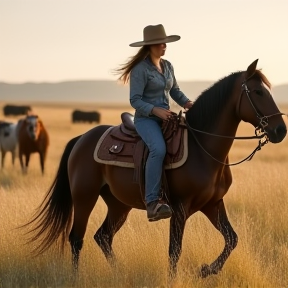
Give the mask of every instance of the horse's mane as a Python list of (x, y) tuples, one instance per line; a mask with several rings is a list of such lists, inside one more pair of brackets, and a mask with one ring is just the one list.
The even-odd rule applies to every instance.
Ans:
[[(234, 72), (227, 76), (221, 79), (216, 82), (211, 86), (202, 92), (196, 99), (191, 109), (186, 113), (186, 117), (187, 121), (193, 128), (206, 131), (210, 130), (217, 117), (225, 107), (232, 92), (235, 82), (238, 77), (243, 71)], [(256, 70), (253, 78), (257, 79), (261, 81), (271, 88), (271, 84), (266, 77), (260, 70)]]

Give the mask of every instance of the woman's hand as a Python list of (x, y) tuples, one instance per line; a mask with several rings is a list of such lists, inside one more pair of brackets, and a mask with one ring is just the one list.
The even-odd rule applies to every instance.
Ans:
[(188, 103), (187, 101), (183, 107), (184, 109), (188, 110), (193, 106), (193, 102), (192, 101), (188, 101)]
[(151, 112), (154, 115), (162, 119), (163, 120), (168, 120), (172, 114), (173, 113), (169, 110), (162, 108), (158, 107), (154, 107)]

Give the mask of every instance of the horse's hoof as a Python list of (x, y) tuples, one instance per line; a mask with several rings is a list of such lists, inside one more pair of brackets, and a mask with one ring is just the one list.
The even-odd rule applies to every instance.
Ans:
[(198, 275), (202, 278), (205, 278), (210, 275), (212, 274), (212, 272), (210, 266), (206, 264), (203, 264), (201, 267), (200, 273), (199, 274), (201, 275)]
[(175, 280), (176, 278), (177, 272), (176, 268), (171, 268), (170, 270), (169, 268), (168, 279), (169, 277), (169, 282), (171, 282)]
[(107, 255), (107, 259), (106, 257), (108, 263), (112, 269), (116, 269), (117, 268), (117, 264), (116, 257), (113, 255), (115, 254), (108, 256)]
[(218, 274), (219, 270), (214, 269), (210, 268), (212, 267), (206, 264), (203, 264), (201, 267), (200, 276), (201, 278), (205, 278), (210, 275), (217, 274)]

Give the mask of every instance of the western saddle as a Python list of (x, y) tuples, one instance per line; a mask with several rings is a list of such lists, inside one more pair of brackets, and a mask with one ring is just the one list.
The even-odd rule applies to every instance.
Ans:
[[(133, 120), (134, 116), (128, 112), (121, 113), (122, 124), (112, 127), (106, 131), (98, 142), (94, 152), (94, 157), (97, 162), (113, 165), (131, 168), (134, 168), (134, 173), (133, 182), (139, 183), (142, 192), (142, 196), (144, 199), (144, 169), (147, 157), (149, 152), (147, 147), (137, 132), (135, 128)], [(171, 119), (163, 122), (162, 127), (163, 135), (166, 142), (166, 154), (163, 165), (163, 171), (162, 180), (164, 188), (163, 189), (167, 196), (168, 187), (166, 187), (165, 166), (168, 166), (178, 162), (184, 157), (184, 149), (186, 149), (184, 144), (184, 132), (187, 133), (185, 121), (181, 110), (179, 114), (173, 113)]]

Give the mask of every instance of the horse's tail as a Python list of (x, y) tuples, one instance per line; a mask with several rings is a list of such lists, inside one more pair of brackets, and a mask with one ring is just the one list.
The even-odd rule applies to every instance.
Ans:
[(38, 208), (38, 210), (31, 220), (21, 228), (33, 225), (33, 226), (27, 233), (29, 236), (28, 243), (39, 241), (39, 242), (33, 250), (37, 256), (45, 251), (55, 242), (60, 238), (61, 240), (61, 250), (63, 251), (65, 242), (67, 238), (68, 230), (70, 227), (72, 216), (73, 207), (71, 193), (68, 176), (67, 162), (70, 154), (75, 144), (81, 136), (81, 135), (70, 140), (67, 144), (61, 157), (58, 170), (56, 176), (43, 201)]

